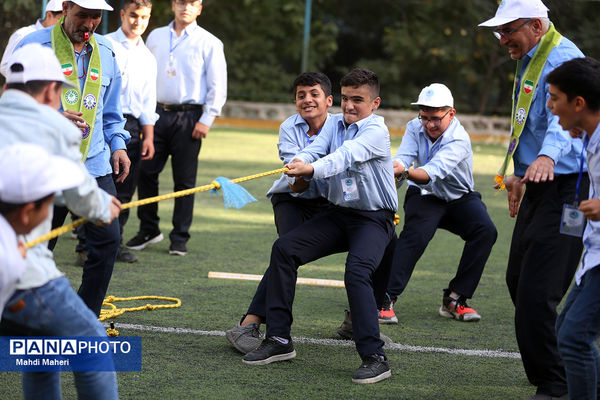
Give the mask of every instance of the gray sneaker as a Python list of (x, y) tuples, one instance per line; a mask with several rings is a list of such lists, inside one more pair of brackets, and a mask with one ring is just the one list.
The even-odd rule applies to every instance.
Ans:
[[(354, 340), (353, 330), (351, 317), (351, 313), (347, 310), (345, 310), (345, 316), (344, 320), (340, 326), (337, 330), (337, 332), (343, 339), (350, 340)], [(384, 346), (394, 342), (387, 336), (380, 332), (380, 339), (385, 342)]]
[(244, 326), (240, 325), (241, 321), (233, 328), (226, 331), (226, 338), (237, 350), (244, 354), (251, 352), (258, 348), (261, 343), (261, 334), (259, 328), (259, 324), (255, 323), (251, 323)]

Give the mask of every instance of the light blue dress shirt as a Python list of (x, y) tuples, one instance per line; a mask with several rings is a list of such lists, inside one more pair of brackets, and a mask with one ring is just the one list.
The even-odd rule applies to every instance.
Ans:
[[(327, 130), (323, 129), (314, 142), (294, 157), (312, 165), (314, 169), (313, 179), (329, 178), (329, 191), (328, 198), (330, 202), (338, 206), (368, 211), (385, 210), (396, 212), (398, 205), (397, 191), (395, 185), (391, 154), (389, 131), (382, 117), (375, 115), (371, 115), (346, 127), (342, 114), (331, 115), (332, 123)], [(358, 200), (345, 201), (343, 193), (343, 181), (348, 177), (354, 178), (357, 187), (359, 196)]]
[[(584, 251), (582, 261), (575, 275), (577, 285), (581, 284), (581, 279), (587, 271), (600, 265), (600, 221), (593, 221), (588, 219), (583, 237)], [(600, 198), (600, 125), (598, 125), (591, 138), (586, 148), (587, 156), (587, 166), (589, 173), (590, 186), (588, 199)]]
[[(574, 58), (583, 57), (583, 53), (568, 39), (563, 37), (561, 43), (550, 52), (538, 83), (525, 125), (513, 158), (515, 175), (522, 177), (533, 161), (540, 155), (544, 155), (553, 159), (555, 163), (554, 170), (554, 175), (570, 174), (579, 172), (578, 158), (582, 148), (581, 139), (572, 139), (568, 133), (562, 129), (558, 122), (559, 118), (551, 113), (546, 105), (549, 98), (548, 85), (545, 80), (549, 73), (564, 62)], [(537, 49), (537, 45), (523, 57), (522, 73)]]
[[(308, 136), (309, 125), (299, 114), (295, 114), (281, 124), (279, 132), (279, 140), (278, 144), (279, 156), (284, 165), (292, 161), (295, 155), (314, 141), (319, 135)], [(309, 187), (301, 193), (297, 193), (293, 192), (288, 183), (293, 183), (296, 178), (290, 178), (283, 174), (281, 178), (274, 182), (271, 188), (267, 193), (267, 197), (271, 197), (274, 193), (288, 193), (295, 197), (310, 199), (321, 197), (327, 197), (328, 193), (328, 183), (326, 179), (313, 179), (309, 181)], [(332, 119), (329, 113), (322, 130), (327, 130), (331, 124)]]
[(138, 119), (141, 125), (154, 125), (159, 117), (156, 111), (156, 85), (157, 71), (155, 58), (145, 45), (140, 36), (136, 44), (132, 43), (126, 36), (121, 27), (118, 30), (107, 35), (106, 38), (111, 41), (122, 78), (121, 105), (123, 114), (128, 114)]
[(394, 157), (392, 161), (399, 161), (406, 169), (412, 165), (416, 168), (421, 168), (426, 171), (430, 178), (428, 184), (417, 184), (409, 180), (407, 184), (411, 186), (416, 186), (422, 189), (422, 194), (431, 194), (446, 201), (451, 201), (459, 198), (468, 193), (473, 191), (474, 183), (472, 172), (473, 166), (473, 155), (469, 135), (455, 116), (447, 129), (433, 144), (420, 120), (416, 118), (410, 121), (407, 125), (406, 131)]
[[(182, 34), (178, 37), (171, 22), (168, 26), (158, 28), (152, 31), (147, 39), (146, 45), (156, 58), (158, 78), (157, 83), (157, 96), (158, 102), (166, 104), (195, 104), (204, 105), (202, 115), (199, 121), (207, 126), (211, 126), (215, 118), (219, 115), (226, 100), (227, 88), (227, 75), (223, 44), (219, 39), (193, 22), (183, 30)], [(176, 66), (176, 76), (171, 76), (167, 73), (171, 52)]]
[[(80, 146), (81, 142), (81, 133), (78, 128), (54, 109), (48, 106), (39, 104), (29, 94), (16, 90), (6, 90), (0, 99), (0, 147), (20, 142), (26, 142), (36, 144), (44, 148), (51, 154), (65, 157), (77, 163), (84, 173), (85, 178), (83, 183), (75, 188), (64, 191), (56, 196), (56, 203), (65, 204), (76, 214), (94, 221), (108, 222), (110, 218), (110, 209), (111, 197), (103, 190), (99, 188), (96, 181), (88, 172), (81, 160)], [(41, 286), (50, 280), (62, 275), (56, 267), (46, 241), (29, 249), (27, 253), (26, 269), (17, 286), (18, 289), (27, 289)], [(52, 214), (25, 237), (25, 242), (37, 239), (51, 230)]]
[[(116, 150), (125, 149), (130, 139), (130, 135), (124, 128), (126, 120), (123, 118), (120, 101), (121, 89), (121, 75), (114, 54), (112, 46), (108, 40), (100, 35), (94, 33), (100, 53), (102, 72), (102, 86), (100, 94), (102, 101), (98, 101), (95, 123), (87, 159), (84, 164), (92, 176), (99, 177), (113, 173), (110, 161), (111, 154)], [(28, 43), (38, 43), (51, 48), (51, 33), (53, 26), (32, 33), (25, 37), (16, 48), (19, 48)], [(81, 53), (75, 53), (78, 71), (81, 75), (83, 70), (88, 71), (89, 57), (88, 51), (91, 51), (91, 46), (86, 46)], [(85, 82), (85, 77), (81, 77), (80, 82), (81, 90)]]

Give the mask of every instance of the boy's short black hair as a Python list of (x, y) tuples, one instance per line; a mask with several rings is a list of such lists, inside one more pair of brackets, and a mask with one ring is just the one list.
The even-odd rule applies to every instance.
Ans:
[[(14, 211), (30, 203), (24, 203), (20, 204), (10, 203), (4, 202), (0, 200), (0, 215), (5, 216)], [(54, 195), (54, 192), (44, 197), (33, 202), (36, 209), (41, 208), (42, 204)]]
[(453, 107), (447, 106), (437, 107), (433, 107), (421, 105), (419, 105), (419, 110), (421, 111), (428, 112), (443, 111), (445, 112), (452, 108)]
[(294, 97), (298, 86), (311, 86), (320, 85), (325, 94), (326, 97), (331, 96), (332, 92), (332, 85), (330, 79), (324, 74), (320, 72), (306, 72), (301, 74), (294, 80), (293, 85)]
[(600, 110), (600, 62), (589, 56), (584, 58), (575, 58), (564, 63), (549, 73), (546, 78), (546, 82), (556, 86), (561, 91), (565, 93), (569, 101), (573, 100), (575, 97), (580, 96), (585, 99), (587, 106), (591, 111), (595, 112)]
[(367, 69), (361, 68), (357, 68), (352, 71), (346, 75), (341, 79), (340, 84), (343, 87), (357, 87), (365, 85), (369, 86), (371, 90), (371, 96), (373, 99), (379, 96), (380, 88), (379, 80), (377, 76), (374, 72)]
[(152, 1), (150, 0), (124, 0), (123, 7), (123, 9), (127, 8), (130, 4), (134, 4), (137, 8), (135, 9), (145, 7), (152, 8)]

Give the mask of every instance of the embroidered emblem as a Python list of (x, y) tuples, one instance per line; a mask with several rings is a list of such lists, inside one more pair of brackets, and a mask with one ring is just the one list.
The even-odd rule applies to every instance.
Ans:
[(94, 95), (92, 94), (87, 94), (83, 100), (83, 103), (85, 108), (90, 110), (94, 108), (96, 105), (96, 99)]
[(519, 124), (523, 124), (525, 121), (527, 112), (526, 112), (525, 108), (521, 107), (522, 108), (519, 108), (516, 114), (516, 122)]
[(76, 89), (69, 89), (65, 94), (65, 99), (68, 104), (73, 105), (77, 103), (79, 99), (79, 95)]
[(534, 84), (533, 82), (529, 80), (525, 80), (524, 82), (523, 89), (526, 94), (528, 94), (532, 92), (533, 90)]
[(92, 68), (90, 71), (90, 78), (94, 81), (96, 81), (99, 77), (99, 73), (98, 69), (96, 69)]
[(61, 67), (62, 71), (65, 76), (69, 76), (72, 74), (73, 70), (73, 65), (70, 63), (65, 63), (67, 64), (62, 64)]
[(82, 130), (82, 140), (87, 138), (88, 137), (90, 133), (90, 129), (89, 124), (86, 123), (86, 127)]

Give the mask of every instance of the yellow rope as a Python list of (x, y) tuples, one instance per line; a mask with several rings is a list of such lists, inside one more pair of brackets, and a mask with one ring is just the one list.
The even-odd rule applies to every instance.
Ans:
[[(183, 190), (163, 195), (143, 199), (123, 204), (122, 205), (122, 210), (130, 208), (149, 204), (173, 198), (181, 197), (200, 192), (207, 191), (211, 189), (220, 189), (220, 184), (214, 180), (211, 184)], [(26, 248), (30, 248), (42, 242), (50, 240), (70, 231), (75, 228), (89, 221), (85, 218), (81, 218), (71, 223), (55, 229), (44, 235), (26, 244)], [(231, 180), (234, 183), (239, 183), (287, 171), (287, 167), (278, 169)]]
[[(100, 313), (99, 321), (103, 321), (115, 318), (127, 312), (146, 310), (152, 311), (153, 310), (160, 309), (177, 308), (181, 306), (181, 300), (177, 298), (158, 296), (146, 296), (124, 297), (119, 297), (109, 296), (104, 299), (103, 304), (104, 307), (109, 307), (109, 309), (102, 309)], [(113, 303), (119, 301), (148, 300), (152, 299), (170, 301), (175, 304), (165, 304), (157, 305), (147, 304), (142, 306), (129, 308), (119, 308)]]

